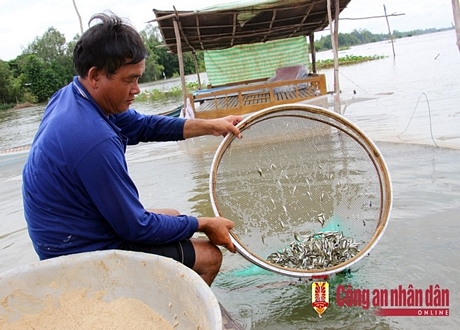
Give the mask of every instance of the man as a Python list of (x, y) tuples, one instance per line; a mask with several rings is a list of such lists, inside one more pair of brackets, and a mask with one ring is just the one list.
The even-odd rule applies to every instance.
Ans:
[[(129, 108), (140, 91), (138, 81), (145, 69), (146, 50), (142, 40), (135, 29), (113, 14), (96, 14), (89, 20), (99, 22), (87, 30), (78, 41), (74, 50), (74, 64), (78, 74), (71, 83), (53, 95), (46, 109), (23, 170), (23, 189), (24, 211), (30, 236), (37, 253), (41, 259), (82, 252), (110, 249), (123, 249), (157, 254), (176, 259), (194, 270), (210, 285), (220, 269), (223, 255), (217, 245), (221, 245), (235, 253), (229, 232), (234, 222), (220, 217), (196, 217), (184, 215), (173, 209), (153, 210), (145, 209), (139, 199), (138, 191), (129, 175), (124, 154), (127, 145), (151, 141), (174, 141), (204, 135), (225, 135), (231, 132), (239, 137), (240, 133), (235, 126), (243, 117), (231, 116), (220, 119), (207, 120), (193, 119), (188, 120), (163, 116), (146, 116)], [(203, 232), (209, 239), (190, 238), (195, 232)]]

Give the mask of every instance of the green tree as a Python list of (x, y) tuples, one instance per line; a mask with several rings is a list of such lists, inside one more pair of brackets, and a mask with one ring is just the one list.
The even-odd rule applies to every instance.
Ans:
[[(339, 44), (339, 48), (346, 47), (350, 47), (356, 45), (380, 41), (389, 39), (388, 34), (373, 34), (369, 31), (365, 29), (355, 30), (350, 33), (339, 33), (338, 36)], [(320, 51), (330, 49), (332, 49), (331, 39), (330, 35), (326, 35), (315, 41), (315, 47), (316, 51)]]
[(62, 86), (62, 80), (58, 73), (57, 69), (45, 63), (36, 55), (31, 54), (24, 57), (21, 62), (22, 70), (25, 77), (25, 85), (32, 94), (37, 97), (37, 102), (43, 102), (48, 100), (50, 96)]
[(26, 54), (34, 54), (44, 61), (46, 63), (51, 63), (61, 58), (66, 56), (66, 41), (65, 36), (54, 28), (50, 27), (41, 37), (36, 37), (35, 40), (26, 47), (23, 53)]
[(204, 56), (203, 52), (199, 52), (194, 55), (190, 52), (183, 54), (184, 62), (184, 70), (185, 74), (192, 74), (196, 73), (195, 62), (193, 58), (195, 55), (198, 68), (199, 73), (200, 72), (205, 70), (204, 60)]
[(164, 48), (157, 48), (155, 51), (159, 58), (159, 62), (164, 68), (165, 76), (168, 78), (175, 76), (179, 73), (179, 64), (177, 55), (166, 52), (168, 51)]
[(353, 46), (354, 45), (359, 45), (361, 43), (360, 38), (360, 34), (358, 30), (354, 29), (349, 35), (350, 39), (349, 39)]
[(148, 52), (148, 56), (146, 60), (146, 68), (144, 74), (139, 82), (146, 82), (158, 80), (163, 78), (164, 67), (159, 62), (159, 57), (155, 50), (161, 43), (159, 40), (159, 33), (158, 28), (148, 24), (145, 29), (140, 32), (140, 34), (146, 46)]
[(0, 103), (5, 104), (14, 102), (14, 99), (12, 93), (12, 85), (13, 75), (9, 65), (8, 62), (7, 62), (0, 60)]
[(158, 66), (157, 69), (158, 69), (157, 76), (160, 79), (166, 78), (170, 78), (178, 74), (179, 70), (179, 67), (177, 55), (170, 53), (166, 47), (162, 46), (162, 38), (158, 28), (150, 25), (143, 31), (147, 31), (148, 35), (148, 40), (144, 39), (146, 45), (149, 50), (153, 55)]
[[(7, 63), (9, 70), (8, 79), (2, 79), (2, 82), (0, 84), (0, 89), (4, 90), (8, 90), (8, 102), (11, 106), (16, 103), (27, 102), (36, 103), (36, 98), (32, 96), (26, 87), (25, 76), (21, 71), (19, 63), (25, 55), (19, 55), (16, 59), (12, 60)], [(6, 67), (3, 63), (2, 67), (5, 69)], [(6, 74), (4, 71), (3, 78)]]
[(366, 29), (362, 29), (364, 30), (360, 30), (361, 40), (361, 44), (364, 44), (372, 42), (373, 38), (373, 34), (369, 31)]
[(18, 67), (17, 71), (18, 78), (21, 74), (26, 87), (36, 98), (39, 102), (43, 102), (49, 99), (52, 95), (56, 91), (70, 82), (75, 74), (73, 63), (73, 49), (77, 40), (77, 36), (72, 41), (67, 44), (65, 36), (54, 28), (50, 27), (41, 37), (36, 37), (34, 41), (27, 46), (18, 62)]
[[(142, 38), (147, 47), (149, 56), (146, 61), (146, 70), (142, 79), (142, 82), (144, 82), (177, 76), (179, 73), (179, 68), (178, 55), (170, 53), (166, 47), (162, 46), (162, 38), (160, 33), (158, 27), (152, 25), (148, 25), (144, 30), (140, 32)], [(195, 65), (191, 51), (183, 54), (184, 68), (184, 74), (190, 74), (195, 73)], [(204, 56), (202, 52), (198, 52), (197, 59), (197, 64), (200, 71), (204, 71)]]

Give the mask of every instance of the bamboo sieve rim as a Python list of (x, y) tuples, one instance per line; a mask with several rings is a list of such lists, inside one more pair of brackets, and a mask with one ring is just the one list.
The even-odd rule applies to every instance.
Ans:
[[(373, 141), (365, 135), (363, 131), (345, 117), (337, 113), (318, 106), (303, 104), (290, 104), (288, 105), (276, 105), (253, 113), (243, 119), (237, 126), (244, 137), (244, 130), (261, 121), (265, 118), (273, 118), (281, 116), (294, 116), (306, 119), (318, 121), (336, 128), (355, 140), (366, 152), (371, 160), (378, 174), (381, 195), (379, 223), (370, 241), (353, 257), (342, 263), (335, 266), (322, 269), (314, 269), (308, 270), (283, 267), (269, 262), (250, 251), (234, 232), (230, 231), (232, 241), (239, 253), (249, 261), (266, 270), (293, 277), (306, 277), (306, 278), (327, 276), (345, 270), (366, 256), (375, 246), (381, 238), (387, 226), (392, 207), (392, 185), (389, 171), (381, 153)], [(212, 162), (209, 181), (210, 200), (215, 216), (222, 216), (219, 210), (219, 205), (215, 191), (217, 168), (225, 152), (235, 138), (235, 134), (228, 134), (221, 142), (217, 149)], [(354, 133), (356, 137), (343, 130), (340, 126), (341, 124)], [(326, 119), (315, 118), (311, 116), (319, 116)], [(331, 124), (331, 120), (337, 124)], [(292, 115), (293, 111), (297, 115)]]

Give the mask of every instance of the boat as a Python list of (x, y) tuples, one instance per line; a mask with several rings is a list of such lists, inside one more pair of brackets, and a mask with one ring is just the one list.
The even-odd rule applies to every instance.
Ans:
[[(219, 118), (230, 114), (245, 115), (275, 105), (286, 104), (318, 99), (323, 101), (328, 93), (325, 75), (316, 73), (316, 57), (314, 43), (314, 33), (326, 29), (330, 24), (331, 16), (337, 20), (339, 14), (351, 0), (279, 0), (263, 1), (251, 0), (228, 4), (224, 4), (193, 11), (165, 10), (153, 9), (156, 19), (149, 21), (157, 23), (163, 39), (163, 46), (173, 53), (178, 55), (184, 101), (180, 113), (180, 117), (189, 118)], [(207, 88), (190, 93), (186, 92), (182, 55), (186, 52), (191, 52), (194, 56), (198, 52), (204, 52), (206, 72), (209, 80)], [(199, 74), (197, 83), (201, 86)]]
[(168, 116), (173, 117), (179, 117), (181, 113), (183, 106), (184, 105), (179, 105), (179, 106), (171, 110), (164, 112), (160, 113), (160, 115)]

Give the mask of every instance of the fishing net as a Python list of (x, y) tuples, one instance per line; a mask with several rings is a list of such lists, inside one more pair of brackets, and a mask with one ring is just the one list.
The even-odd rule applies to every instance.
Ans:
[(375, 145), (355, 126), (342, 116), (323, 108), (309, 105), (292, 104), (271, 107), (248, 116), (238, 125), (244, 138), (239, 139), (232, 135), (226, 136), (216, 151), (212, 164), (210, 179), (210, 192), (211, 202), (215, 215), (225, 217), (236, 222), (230, 235), (239, 253), (253, 263), (265, 269), (286, 275), (298, 277), (309, 277), (327, 275), (345, 270), (366, 255), (375, 245), (383, 234), (390, 214), (392, 197), (390, 177), (384, 160)]

